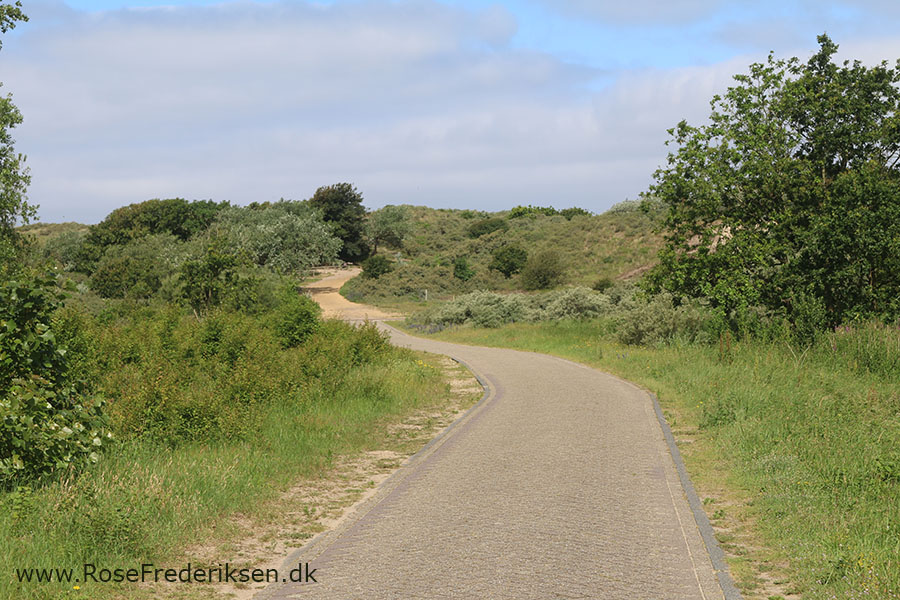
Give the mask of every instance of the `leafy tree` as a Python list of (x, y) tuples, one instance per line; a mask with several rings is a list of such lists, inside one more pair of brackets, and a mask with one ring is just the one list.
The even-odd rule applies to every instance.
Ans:
[(534, 255), (528, 260), (521, 274), (522, 285), (527, 290), (549, 289), (561, 284), (565, 276), (565, 268), (559, 253), (553, 250), (545, 250)]
[(468, 235), (473, 238), (478, 238), (499, 230), (507, 230), (509, 226), (505, 219), (497, 217), (479, 220), (468, 227)]
[[(27, 223), (36, 213), (36, 207), (27, 202), (26, 190), (30, 182), (29, 172), (25, 165), (25, 157), (15, 151), (11, 130), (22, 122), (22, 115), (12, 101), (12, 95), (0, 96), (0, 275), (9, 271), (14, 267), (13, 259), (20, 251), (23, 241), (15, 230), (16, 223), (20, 219)], [(4, 33), (15, 27), (17, 22), (29, 20), (21, 9), (21, 1), (13, 4), (0, 3), (0, 32)]]
[(388, 258), (383, 255), (374, 255), (362, 262), (362, 277), (369, 279), (376, 279), (385, 274), (394, 270), (393, 264)]
[(332, 185), (318, 188), (309, 202), (311, 206), (320, 211), (325, 221), (334, 225), (334, 233), (343, 243), (339, 256), (343, 261), (355, 262), (363, 260), (370, 255), (370, 250), (364, 238), (366, 209), (362, 206), (363, 197), (351, 183), (339, 183)]
[(233, 253), (245, 256), (258, 266), (267, 266), (280, 273), (302, 273), (314, 266), (333, 263), (337, 258), (342, 243), (333, 233), (331, 225), (325, 223), (316, 211), (304, 203), (279, 202), (271, 205), (259, 205), (245, 208), (229, 207), (220, 212), (216, 224), (216, 232), (224, 238), (226, 244)]
[(190, 202), (180, 198), (160, 200), (155, 199), (133, 204), (113, 210), (100, 224), (92, 226), (82, 246), (76, 266), (77, 270), (91, 274), (107, 247), (115, 245), (124, 245), (134, 240), (150, 235), (167, 233), (185, 241), (206, 230), (215, 219), (218, 213), (229, 205), (229, 202), (200, 201)]
[(403, 238), (409, 233), (411, 228), (408, 211), (404, 206), (388, 205), (369, 214), (367, 222), (367, 235), (373, 246), (373, 253), (377, 252), (378, 244), (383, 243), (395, 248), (402, 247)]
[(896, 319), (900, 314), (900, 70), (884, 63), (868, 68), (858, 61), (832, 62), (838, 46), (822, 34), (818, 51), (805, 63), (796, 58), (781, 61), (770, 54), (766, 64), (751, 64), (748, 74), (735, 75), (736, 85), (711, 101), (710, 124), (694, 128), (683, 121), (670, 131), (678, 151), (669, 154), (667, 166), (657, 171), (650, 192), (667, 206), (665, 221), (666, 244), (650, 280), (651, 287), (668, 289), (683, 296), (706, 297), (729, 313), (757, 304), (796, 318), (819, 302), (824, 308), (824, 323), (831, 326), (849, 318), (877, 315)]
[(91, 277), (91, 288), (101, 296), (107, 298), (149, 298), (159, 289), (164, 278), (174, 272), (178, 257), (173, 256), (179, 243), (176, 237), (167, 234), (161, 234), (139, 239), (124, 246), (113, 246), (107, 250)]
[(475, 276), (475, 271), (469, 264), (465, 257), (457, 257), (454, 262), (454, 277), (463, 281), (467, 281)]
[(498, 271), (508, 278), (522, 270), (527, 262), (528, 254), (526, 250), (516, 245), (507, 245), (495, 249), (492, 253), (493, 259), (489, 266), (489, 269)]
[(202, 257), (198, 259), (185, 262), (181, 267), (180, 280), (183, 286), (183, 296), (198, 317), (208, 312), (210, 308), (217, 306), (221, 303), (227, 292), (234, 288), (238, 283), (239, 277), (236, 271), (238, 264), (237, 258), (224, 249), (221, 240), (215, 239), (208, 244)]

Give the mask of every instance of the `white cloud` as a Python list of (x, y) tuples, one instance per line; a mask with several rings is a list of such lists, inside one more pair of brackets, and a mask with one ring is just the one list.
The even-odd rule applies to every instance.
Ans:
[(0, 60), (6, 90), (11, 90), (27, 121), (16, 131), (17, 149), (28, 154), (33, 176), (31, 199), (41, 205), (42, 219), (97, 221), (115, 207), (155, 197), (209, 198), (239, 202), (308, 197), (319, 186), (345, 180), (356, 184), (372, 207), (393, 202), (499, 209), (522, 203), (582, 206), (597, 211), (645, 189), (656, 166), (665, 160), (665, 130), (684, 118), (697, 122), (708, 113), (708, 99), (751, 61), (750, 57), (711, 67), (621, 74), (609, 88), (591, 92), (602, 73), (543, 54), (511, 48), (516, 22), (502, 7), (475, 13), (428, 1), (394, 2), (371, 0), (325, 7), (292, 1), (122, 11), (86, 14), (48, 3), (31, 15), (53, 14), (49, 26), (33, 20), (28, 30), (7, 39)]

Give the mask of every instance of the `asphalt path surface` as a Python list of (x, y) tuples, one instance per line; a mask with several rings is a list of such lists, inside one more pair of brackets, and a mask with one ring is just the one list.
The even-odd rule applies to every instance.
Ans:
[[(382, 484), (374, 496), (338, 529), (322, 534), (285, 561), (285, 570), (304, 562), (316, 580), (268, 587), (259, 598), (393, 599), (398, 598), (611, 599), (708, 600), (724, 598), (720, 579), (705, 543), (650, 396), (631, 384), (596, 370), (548, 355), (501, 349), (460, 345), (413, 337), (382, 323), (396, 345), (447, 355), (468, 365), (486, 388), (485, 398)], [(348, 318), (366, 312), (356, 307)]]

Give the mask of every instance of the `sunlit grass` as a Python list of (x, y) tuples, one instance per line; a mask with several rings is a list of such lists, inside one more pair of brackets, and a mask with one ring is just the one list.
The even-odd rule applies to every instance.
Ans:
[(789, 562), (790, 589), (808, 598), (900, 598), (900, 386), (898, 331), (872, 325), (824, 336), (808, 351), (784, 343), (747, 341), (708, 345), (672, 345), (653, 348), (623, 346), (604, 337), (602, 325), (588, 321), (509, 325), (496, 329), (463, 328), (443, 331), (435, 336), (446, 341), (507, 347), (549, 353), (596, 366), (635, 382), (657, 393), (673, 428), (698, 432), (690, 454), (707, 457), (687, 464), (701, 481), (712, 473), (709, 457), (714, 457), (730, 482), (749, 495), (755, 532), (768, 547), (767, 560)]

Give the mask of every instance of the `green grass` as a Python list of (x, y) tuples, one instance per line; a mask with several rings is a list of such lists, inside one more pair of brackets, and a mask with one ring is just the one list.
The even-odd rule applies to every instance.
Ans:
[(195, 543), (217, 523), (227, 523), (227, 515), (238, 512), (251, 516), (259, 506), (302, 478), (321, 474), (337, 456), (353, 453), (371, 444), (382, 433), (384, 420), (409, 413), (424, 402), (443, 397), (448, 392), (439, 372), (418, 362), (412, 353), (403, 353), (386, 364), (364, 366), (351, 371), (339, 386), (314, 386), (304, 392), (304, 397), (285, 398), (271, 408), (255, 436), (244, 441), (185, 445), (175, 448), (134, 440), (123, 443), (99, 464), (77, 475), (63, 477), (32, 492), (6, 493), (0, 501), (0, 562), (6, 571), (0, 579), (0, 598), (110, 597), (119, 594), (140, 595), (135, 584), (82, 584), (78, 593), (69, 585), (16, 583), (14, 568), (57, 567), (81, 569), (82, 563), (93, 563), (106, 568), (135, 567), (146, 561), (171, 567), (166, 561), (188, 543)]
[[(716, 497), (707, 499), (710, 514), (717, 525), (739, 510), (745, 531), (741, 544), (731, 544), (731, 534), (721, 536), (732, 552), (731, 566), (749, 598), (764, 591), (757, 586), (761, 572), (781, 566), (786, 591), (808, 598), (900, 598), (900, 392), (896, 365), (900, 352), (898, 331), (870, 327), (826, 336), (806, 352), (783, 343), (723, 340), (719, 345), (673, 345), (651, 348), (622, 346), (605, 338), (606, 325), (594, 321), (506, 325), (497, 329), (462, 328), (444, 331), (433, 336), (446, 341), (540, 351), (592, 365), (638, 383), (657, 394), (677, 437), (691, 440), (684, 452), (689, 469), (702, 494), (723, 486), (743, 502), (736, 508)], [(742, 555), (759, 542), (764, 550), (753, 553), (757, 564), (750, 566)]]
[[(228, 527), (228, 516), (237, 513), (251, 516), (300, 479), (325, 473), (337, 457), (370, 447), (385, 435), (385, 424), (449, 396), (441, 373), (410, 351), (392, 347), (373, 325), (358, 327), (335, 321), (322, 322), (301, 342), (281, 336), (277, 311), (256, 316), (218, 309), (201, 320), (172, 305), (110, 302), (97, 317), (69, 308), (56, 315), (53, 329), (68, 349), (70, 375), (91, 382), (92, 391), (104, 398), (110, 427), (117, 438), (97, 464), (56, 474), (14, 489), (0, 490), (0, 595), (1, 599), (138, 596), (150, 591), (130, 583), (118, 585), (80, 582), (81, 590), (59, 583), (19, 583), (14, 569), (65, 568), (80, 570), (86, 562), (105, 569), (138, 568), (144, 562), (168, 567), (185, 547), (211, 535), (228, 537), (216, 524)], [(238, 558), (222, 555), (222, 563)]]

